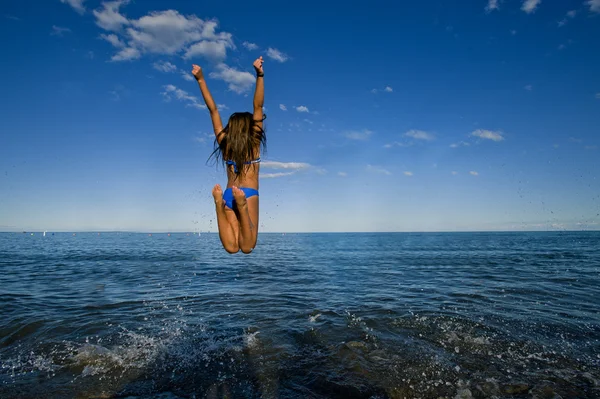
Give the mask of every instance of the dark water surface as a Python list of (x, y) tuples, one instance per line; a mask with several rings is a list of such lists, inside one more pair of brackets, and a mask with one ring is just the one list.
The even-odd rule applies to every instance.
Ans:
[(257, 250), (251, 255), (226, 255), (215, 234), (78, 234), (0, 234), (0, 398), (110, 398), (114, 397), (185, 398), (438, 398), (503, 397), (600, 398), (600, 232), (554, 232), (542, 233), (356, 234), (260, 234)]

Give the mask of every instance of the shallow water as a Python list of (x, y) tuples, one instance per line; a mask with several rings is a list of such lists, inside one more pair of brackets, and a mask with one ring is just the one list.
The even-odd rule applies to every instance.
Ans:
[(546, 233), (345, 234), (260, 234), (257, 250), (251, 255), (226, 255), (215, 234), (163, 234), (93, 233), (35, 235), (11, 233), (0, 234), (0, 398), (110, 398), (114, 397), (195, 398), (239, 397), (250, 398), (456, 398), (483, 397), (600, 398), (600, 232), (556, 232)]

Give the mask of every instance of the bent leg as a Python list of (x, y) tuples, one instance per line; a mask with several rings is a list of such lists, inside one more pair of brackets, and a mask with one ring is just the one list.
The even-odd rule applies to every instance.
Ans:
[(238, 240), (239, 248), (246, 254), (250, 253), (256, 245), (257, 240), (258, 222), (258, 203), (259, 205), (258, 196), (253, 196), (247, 199), (244, 192), (236, 187), (232, 187), (233, 193), (235, 199), (237, 215), (239, 222), (239, 231)]
[(227, 210), (225, 204), (221, 187), (217, 184), (213, 189), (212, 193), (215, 201), (216, 209), (217, 221), (220, 239), (225, 250), (230, 253), (237, 253), (240, 248), (238, 242), (238, 232), (232, 223), (238, 223), (234, 213), (232, 210)]

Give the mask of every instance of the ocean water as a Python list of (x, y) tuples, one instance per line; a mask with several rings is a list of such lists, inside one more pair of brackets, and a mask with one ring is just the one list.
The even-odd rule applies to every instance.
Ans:
[(600, 232), (551, 232), (539, 233), (307, 234), (260, 234), (257, 248), (252, 255), (229, 255), (222, 251), (217, 234), (142, 234), (114, 233), (0, 234), (0, 398), (481, 398), (485, 397), (600, 398)]

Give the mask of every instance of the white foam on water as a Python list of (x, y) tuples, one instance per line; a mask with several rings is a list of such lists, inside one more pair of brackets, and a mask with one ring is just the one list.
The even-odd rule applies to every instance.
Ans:
[(309, 316), (309, 322), (314, 323), (316, 322), (318, 318), (322, 316), (322, 314), (320, 313), (317, 314), (312, 316)]

